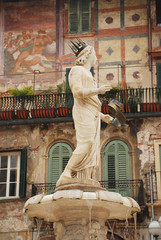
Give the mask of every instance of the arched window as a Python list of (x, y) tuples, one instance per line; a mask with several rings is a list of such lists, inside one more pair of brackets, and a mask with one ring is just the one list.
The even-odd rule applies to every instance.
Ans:
[(129, 148), (125, 142), (118, 140), (113, 140), (105, 146), (104, 153), (104, 175), (105, 187), (110, 191), (115, 191), (120, 193), (121, 195), (126, 196), (131, 196), (131, 189), (130, 185), (127, 180), (131, 180), (130, 165)]
[(48, 163), (48, 183), (56, 183), (64, 169), (68, 161), (72, 154), (72, 150), (73, 151), (69, 144), (62, 142), (60, 142), (55, 144), (50, 148), (49, 152)]

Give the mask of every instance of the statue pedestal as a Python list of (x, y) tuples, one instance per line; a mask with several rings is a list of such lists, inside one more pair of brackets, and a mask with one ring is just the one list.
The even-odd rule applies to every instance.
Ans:
[(58, 222), (54, 223), (54, 231), (56, 236), (56, 240), (99, 240), (106, 240), (107, 231), (107, 227), (105, 225), (104, 221), (95, 221), (84, 218), (79, 220), (71, 222), (66, 222), (65, 225), (61, 222)]
[(135, 200), (131, 198), (123, 197), (118, 193), (101, 190), (94, 190), (89, 192), (81, 190), (75, 189), (70, 190), (61, 190), (57, 191), (53, 194), (47, 195), (40, 194), (33, 197), (27, 200), (24, 207), (24, 211), (29, 218), (35, 218), (44, 219), (45, 221), (54, 222), (54, 231), (56, 235), (56, 240), (77, 240), (92, 239), (105, 240), (106, 238), (107, 228), (105, 228), (105, 223), (107, 219), (116, 219), (125, 220), (133, 217), (133, 214), (140, 211), (140, 207)]

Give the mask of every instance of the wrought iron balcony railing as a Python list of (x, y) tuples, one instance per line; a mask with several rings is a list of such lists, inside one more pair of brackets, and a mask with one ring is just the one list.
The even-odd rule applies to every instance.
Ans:
[[(46, 119), (52, 119), (52, 120), (65, 117), (72, 118), (72, 109), (74, 101), (71, 93), (64, 93), (60, 94), (54, 93), (56, 94), (37, 95), (27, 96), (23, 96), (13, 97), (15, 96), (1, 97), (0, 100), (0, 125), (3, 120), (12, 120), (25, 119), (32, 120), (45, 118)], [(108, 106), (110, 99), (115, 99), (123, 103), (123, 111), (127, 117), (148, 116), (161, 116), (161, 88), (139, 88), (137, 89), (111, 90), (103, 95), (99, 96), (100, 100), (102, 103), (102, 113), (109, 113)]]
[[(122, 196), (126, 196), (134, 198), (139, 204), (140, 206), (144, 206), (144, 197), (143, 184), (142, 180), (125, 180), (119, 181), (121, 180), (116, 180), (114, 181), (100, 181), (100, 183), (102, 187), (107, 189), (107, 190), (120, 193)], [(40, 183), (38, 184), (32, 184), (32, 196), (42, 193), (46, 194), (50, 194), (53, 193), (56, 187), (56, 183)]]

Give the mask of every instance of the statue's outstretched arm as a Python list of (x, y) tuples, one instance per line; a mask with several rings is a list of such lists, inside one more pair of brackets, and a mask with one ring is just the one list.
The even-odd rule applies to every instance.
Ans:
[(89, 89), (76, 87), (74, 90), (74, 97), (79, 98), (85, 98), (100, 94), (103, 94), (109, 90), (110, 90), (111, 87), (106, 85), (104, 86), (99, 87), (101, 88), (93, 88)]

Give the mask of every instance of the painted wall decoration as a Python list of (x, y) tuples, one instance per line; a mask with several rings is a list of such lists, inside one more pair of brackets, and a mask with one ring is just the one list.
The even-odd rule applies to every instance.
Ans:
[(43, 72), (51, 71), (55, 67), (56, 51), (56, 13), (55, 0), (51, 1), (41, 1), (41, 5), (36, 2), (17, 2), (17, 4), (10, 3), (6, 3), (5, 8), (5, 28), (4, 45), (5, 67), (5, 73), (10, 74), (24, 73), (29, 72), (33, 73), (35, 69)]

